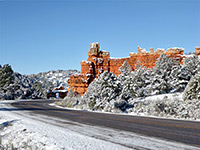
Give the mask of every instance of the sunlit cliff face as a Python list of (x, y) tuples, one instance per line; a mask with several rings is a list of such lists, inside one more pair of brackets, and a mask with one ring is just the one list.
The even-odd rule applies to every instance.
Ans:
[[(153, 48), (150, 49), (150, 52), (146, 52), (146, 50), (139, 47), (136, 49), (138, 49), (138, 53), (131, 53), (130, 52), (129, 57), (123, 58), (111, 58), (109, 52), (103, 51), (100, 50), (100, 46), (99, 43), (93, 42), (95, 43), (90, 43), (90, 48), (88, 52), (88, 57), (87, 61), (82, 61), (81, 64), (81, 74), (72, 75), (68, 81), (69, 89), (74, 89), (74, 90), (82, 95), (86, 92), (89, 84), (100, 74), (104, 72), (105, 71), (113, 72), (117, 77), (120, 73), (119, 69), (126, 60), (131, 67), (133, 72), (134, 68), (135, 70), (135, 65), (138, 61), (147, 68), (153, 68), (155, 65), (155, 63), (161, 54), (165, 54), (171, 58), (175, 59), (176, 60), (181, 64), (183, 64), (183, 60), (184, 56), (183, 55), (184, 49), (182, 48), (170, 48), (165, 51), (164, 49), (160, 49), (158, 48), (155, 52)], [(195, 48), (195, 52), (200, 54), (200, 48)]]

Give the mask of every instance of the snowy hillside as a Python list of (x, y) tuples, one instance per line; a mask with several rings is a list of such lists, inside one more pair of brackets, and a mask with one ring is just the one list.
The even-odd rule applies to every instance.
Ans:
[(11, 66), (7, 65), (2, 66), (4, 67), (0, 67), (0, 99), (35, 99), (46, 98), (46, 95), (49, 90), (51, 90), (56, 87), (62, 86), (66, 89), (68, 88), (67, 81), (70, 75), (74, 74), (75, 73), (79, 73), (79, 71), (75, 70), (61, 70), (45, 72), (29, 75), (23, 75), (12, 70)]
[(66, 88), (68, 88), (67, 80), (69, 79), (69, 76), (73, 75), (71, 74), (79, 73), (79, 71), (75, 70), (52, 70), (54, 71), (43, 72), (36, 74), (32, 74), (27, 76), (33, 78), (38, 81), (43, 82), (43, 80), (46, 80), (52, 83), (54, 87), (58, 87), (62, 86)]

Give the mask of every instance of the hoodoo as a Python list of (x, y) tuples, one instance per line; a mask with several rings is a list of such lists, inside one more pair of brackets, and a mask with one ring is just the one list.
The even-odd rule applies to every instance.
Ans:
[[(118, 76), (120, 73), (119, 69), (126, 60), (133, 70), (135, 69), (135, 65), (138, 61), (143, 65), (148, 68), (153, 68), (157, 59), (161, 54), (165, 54), (171, 58), (175, 59), (176, 60), (181, 64), (183, 63), (183, 58), (184, 58), (183, 54), (184, 50), (183, 48), (170, 48), (166, 51), (163, 49), (158, 49), (154, 51), (153, 47), (152, 49), (151, 47), (150, 52), (146, 52), (146, 50), (139, 47), (138, 48), (138, 53), (131, 53), (130, 52), (129, 57), (123, 58), (111, 58), (109, 52), (104, 51), (100, 50), (100, 46), (99, 43), (93, 42), (95, 43), (90, 43), (90, 48), (88, 52), (88, 57), (87, 61), (82, 61), (81, 64), (81, 73), (72, 75), (68, 80), (69, 90), (72, 89), (79, 93), (81, 95), (82, 95), (86, 92), (89, 85), (97, 76), (107, 70), (107, 71), (112, 72), (116, 75)], [(199, 48), (195, 48), (195, 52), (199, 54), (200, 53), (200, 49)]]

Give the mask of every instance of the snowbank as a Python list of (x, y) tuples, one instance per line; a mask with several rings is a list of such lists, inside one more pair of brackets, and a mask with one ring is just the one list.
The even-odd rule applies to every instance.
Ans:
[(0, 140), (1, 148), (8, 149), (36, 149), (53, 150), (57, 150), (62, 148), (58, 146), (53, 143), (45, 136), (35, 132), (29, 130), (26, 126), (22, 124), (21, 120), (14, 120), (5, 116), (0, 118), (0, 132), (1, 130), (0, 137), (1, 138)]

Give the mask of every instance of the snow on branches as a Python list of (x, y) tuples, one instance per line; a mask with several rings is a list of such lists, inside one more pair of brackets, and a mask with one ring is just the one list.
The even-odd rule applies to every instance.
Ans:
[[(123, 65), (118, 69), (122, 72), (118, 77), (113, 73), (106, 71), (103, 73), (90, 84), (87, 91), (77, 104), (75, 108), (87, 109), (94, 110), (110, 112), (125, 112), (141, 114), (144, 113), (150, 115), (167, 117), (168, 116), (172, 116), (176, 118), (191, 118), (196, 119), (200, 118), (200, 100), (200, 62), (198, 57), (192, 57), (186, 58), (183, 65), (181, 65), (176, 61), (170, 58), (166, 54), (161, 54), (156, 63), (155, 67), (151, 69), (143, 67), (138, 61), (134, 71), (131, 71), (131, 68), (127, 61), (124, 61)], [(161, 97), (157, 94), (174, 95), (169, 97)], [(181, 93), (179, 92), (183, 92), (184, 90), (183, 99)], [(157, 98), (147, 99), (157, 96)]]

